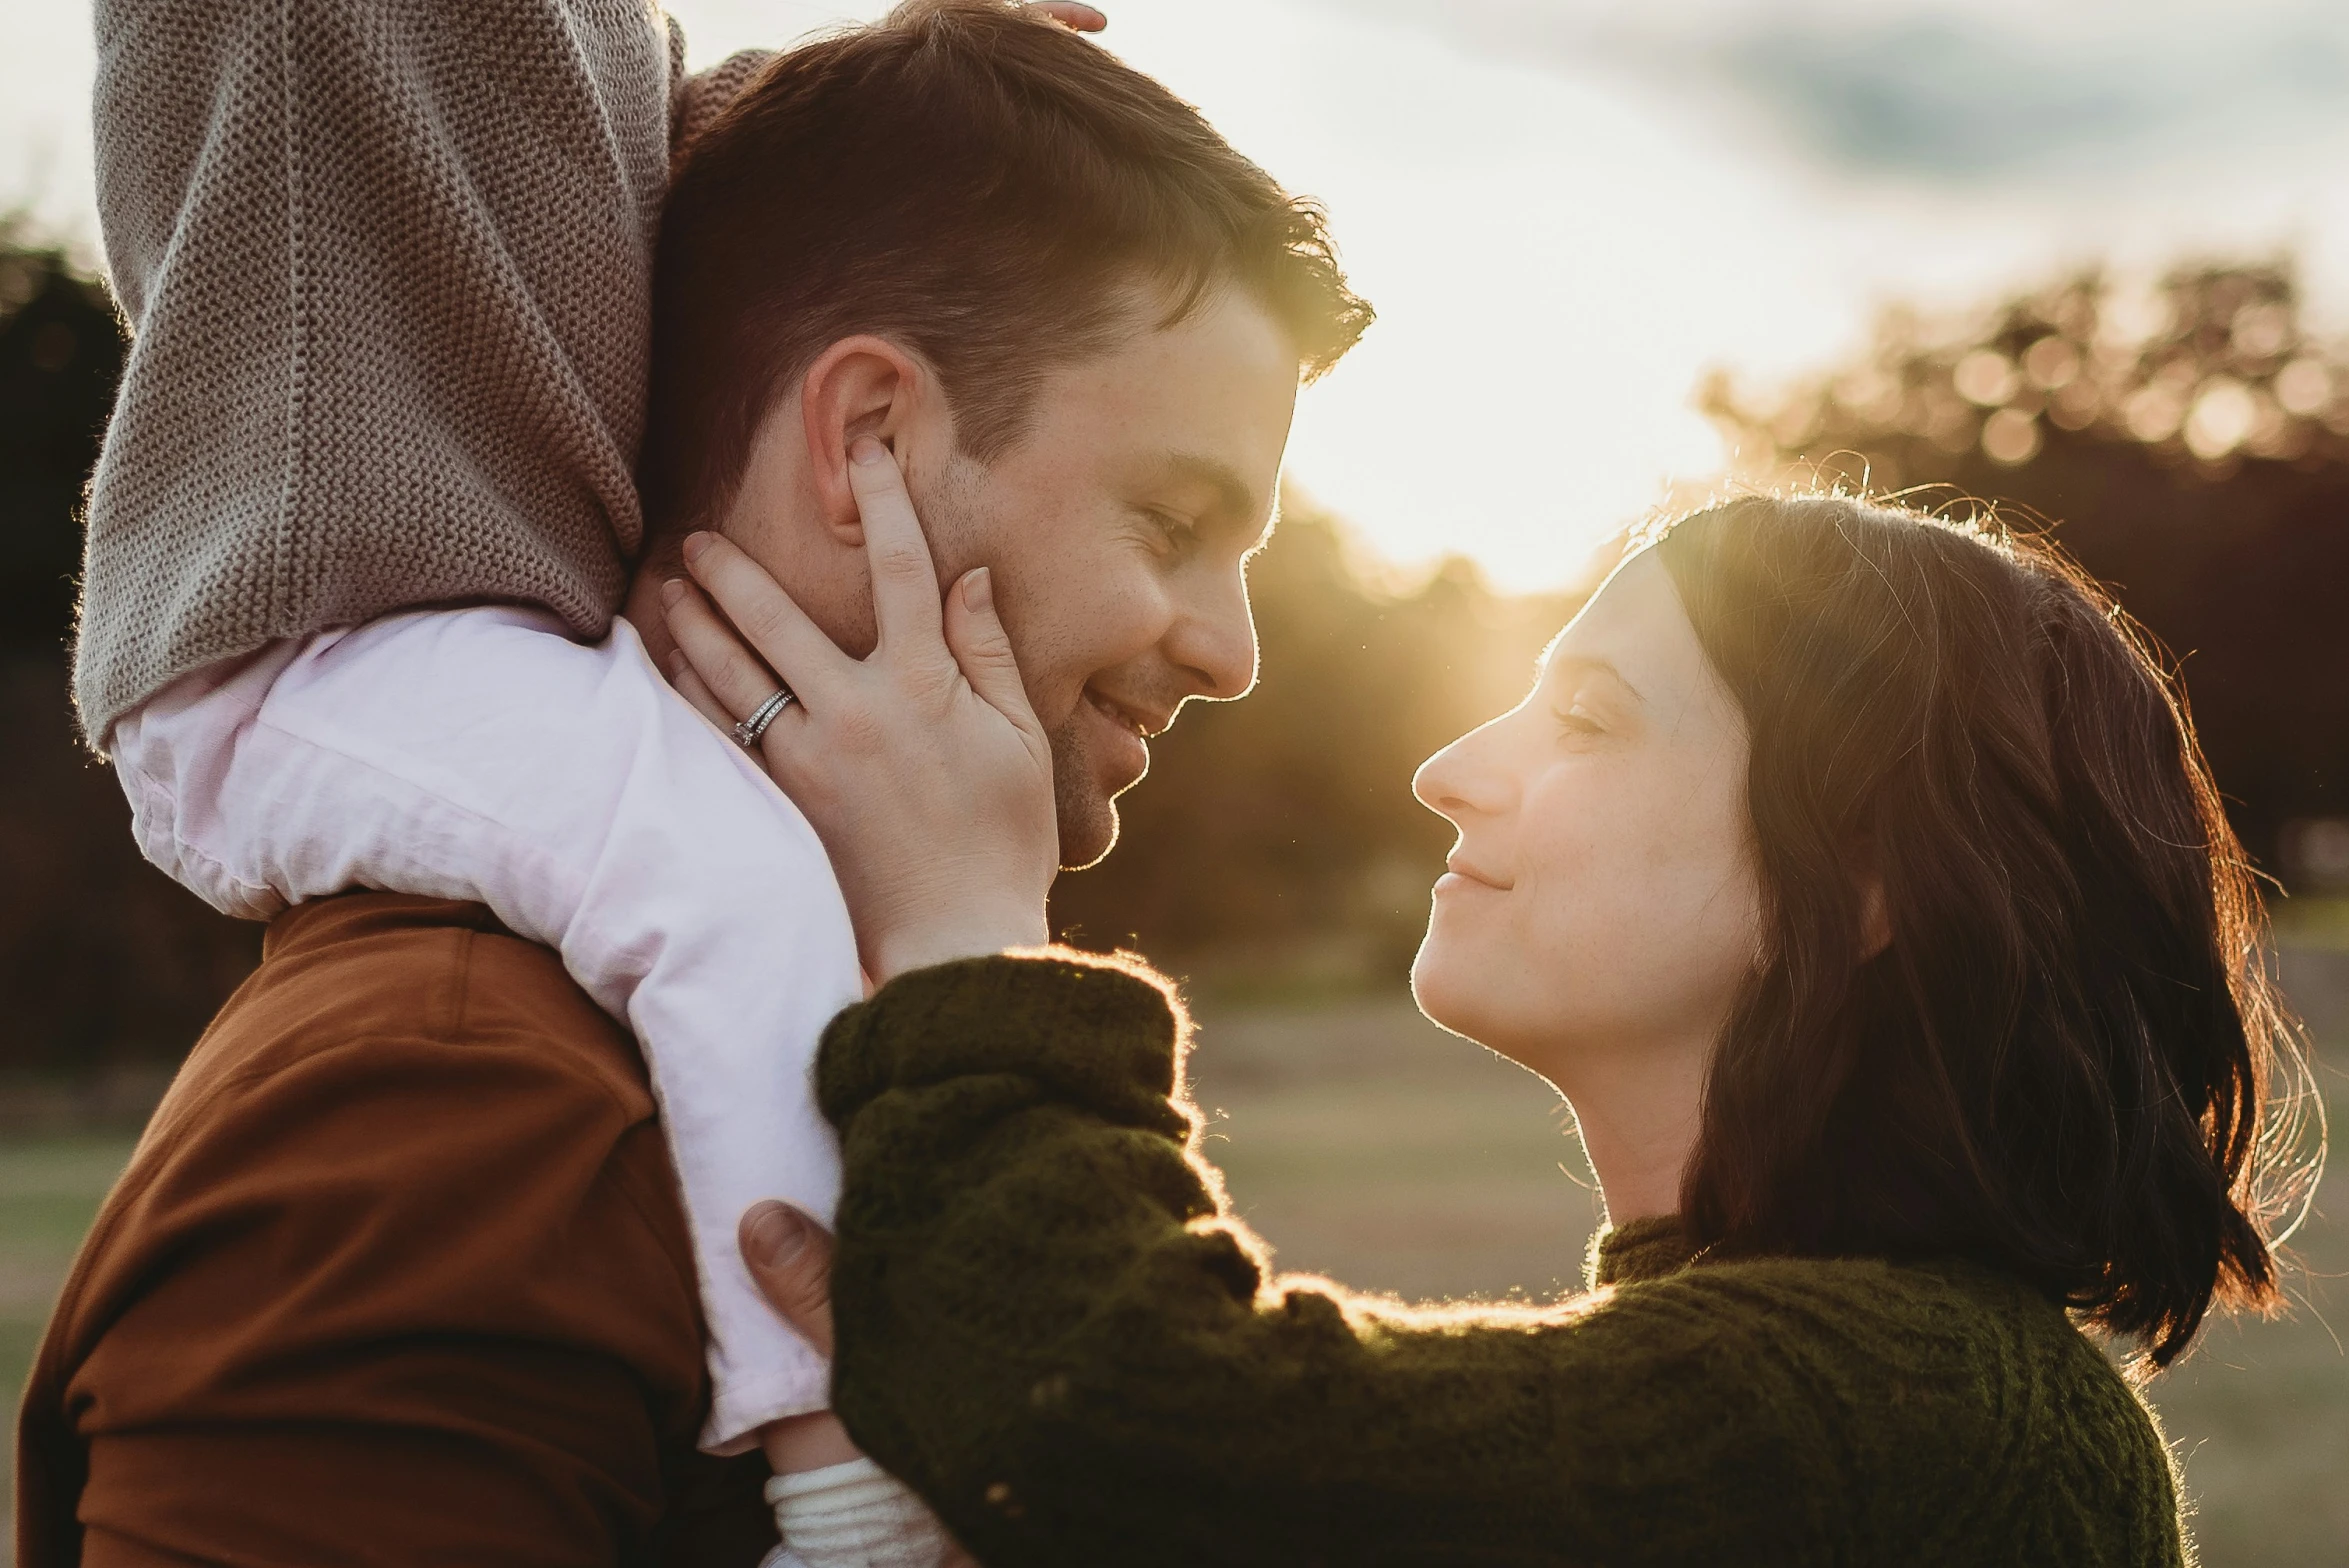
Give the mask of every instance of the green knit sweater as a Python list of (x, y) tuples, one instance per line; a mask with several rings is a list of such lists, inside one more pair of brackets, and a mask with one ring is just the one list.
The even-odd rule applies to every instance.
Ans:
[(1598, 1245), (1589, 1294), (1548, 1308), (1410, 1309), (1310, 1279), (1272, 1280), (1261, 1244), (1227, 1213), (1215, 1173), (1198, 1158), (1180, 1071), (1187, 1027), (1169, 992), (1148, 972), (1062, 959), (982, 959), (902, 976), (830, 1027), (819, 1066), (823, 1106), (842, 1131), (847, 1170), (835, 1280), (837, 1407), (857, 1441), (920, 1491), (990, 1568), (1030, 1565), (1737, 1564), (2182, 1564), (2188, 1561), (2166, 1449), (2149, 1411), (2059, 1307), (2010, 1277), (1966, 1263), (1794, 1258), (1715, 1263), (1694, 1258), (1670, 1221), (1624, 1226)]

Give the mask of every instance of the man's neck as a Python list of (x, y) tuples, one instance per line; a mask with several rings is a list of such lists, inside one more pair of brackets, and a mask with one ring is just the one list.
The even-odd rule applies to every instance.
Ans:
[[(665, 672), (677, 645), (669, 630), (661, 594), (662, 586), (673, 577), (682, 575), (682, 565), (672, 559), (663, 566), (663, 550), (656, 546), (656, 552), (634, 574), (620, 613), (634, 627), (656, 667)], [(671, 557), (676, 553), (672, 547), (664, 553)]]
[[(787, 531), (720, 529), (780, 586), (802, 612), (851, 656), (864, 658), (877, 640), (863, 545), (829, 538), (819, 524), (811, 521)], [(662, 590), (668, 581), (687, 576), (682, 550), (685, 530), (657, 541), (633, 575), (620, 613), (634, 626), (656, 666), (665, 672), (677, 644), (669, 632)]]

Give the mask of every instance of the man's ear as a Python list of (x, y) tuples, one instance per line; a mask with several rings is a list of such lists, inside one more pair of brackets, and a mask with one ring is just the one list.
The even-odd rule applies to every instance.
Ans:
[(801, 412), (813, 486), (825, 526), (842, 543), (861, 548), (863, 537), (856, 504), (848, 479), (848, 452), (854, 441), (869, 436), (880, 440), (903, 462), (908, 459), (904, 445), (935, 385), (926, 367), (898, 345), (872, 334), (841, 339), (826, 349), (808, 369), (801, 384)]

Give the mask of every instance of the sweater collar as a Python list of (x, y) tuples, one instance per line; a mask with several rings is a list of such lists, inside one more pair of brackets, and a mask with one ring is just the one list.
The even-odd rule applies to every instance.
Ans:
[(1677, 1216), (1658, 1216), (1639, 1219), (1601, 1230), (1594, 1238), (1585, 1271), (1587, 1280), (1592, 1288), (1662, 1278), (1692, 1264), (1699, 1250), (1691, 1243)]

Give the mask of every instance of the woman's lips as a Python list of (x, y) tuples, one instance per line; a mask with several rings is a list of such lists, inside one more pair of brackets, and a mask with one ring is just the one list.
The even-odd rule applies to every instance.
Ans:
[(1447, 862), (1447, 872), (1439, 878), (1435, 886), (1436, 892), (1478, 890), (1504, 892), (1510, 890), (1508, 884), (1478, 870), (1467, 862), (1455, 858)]

